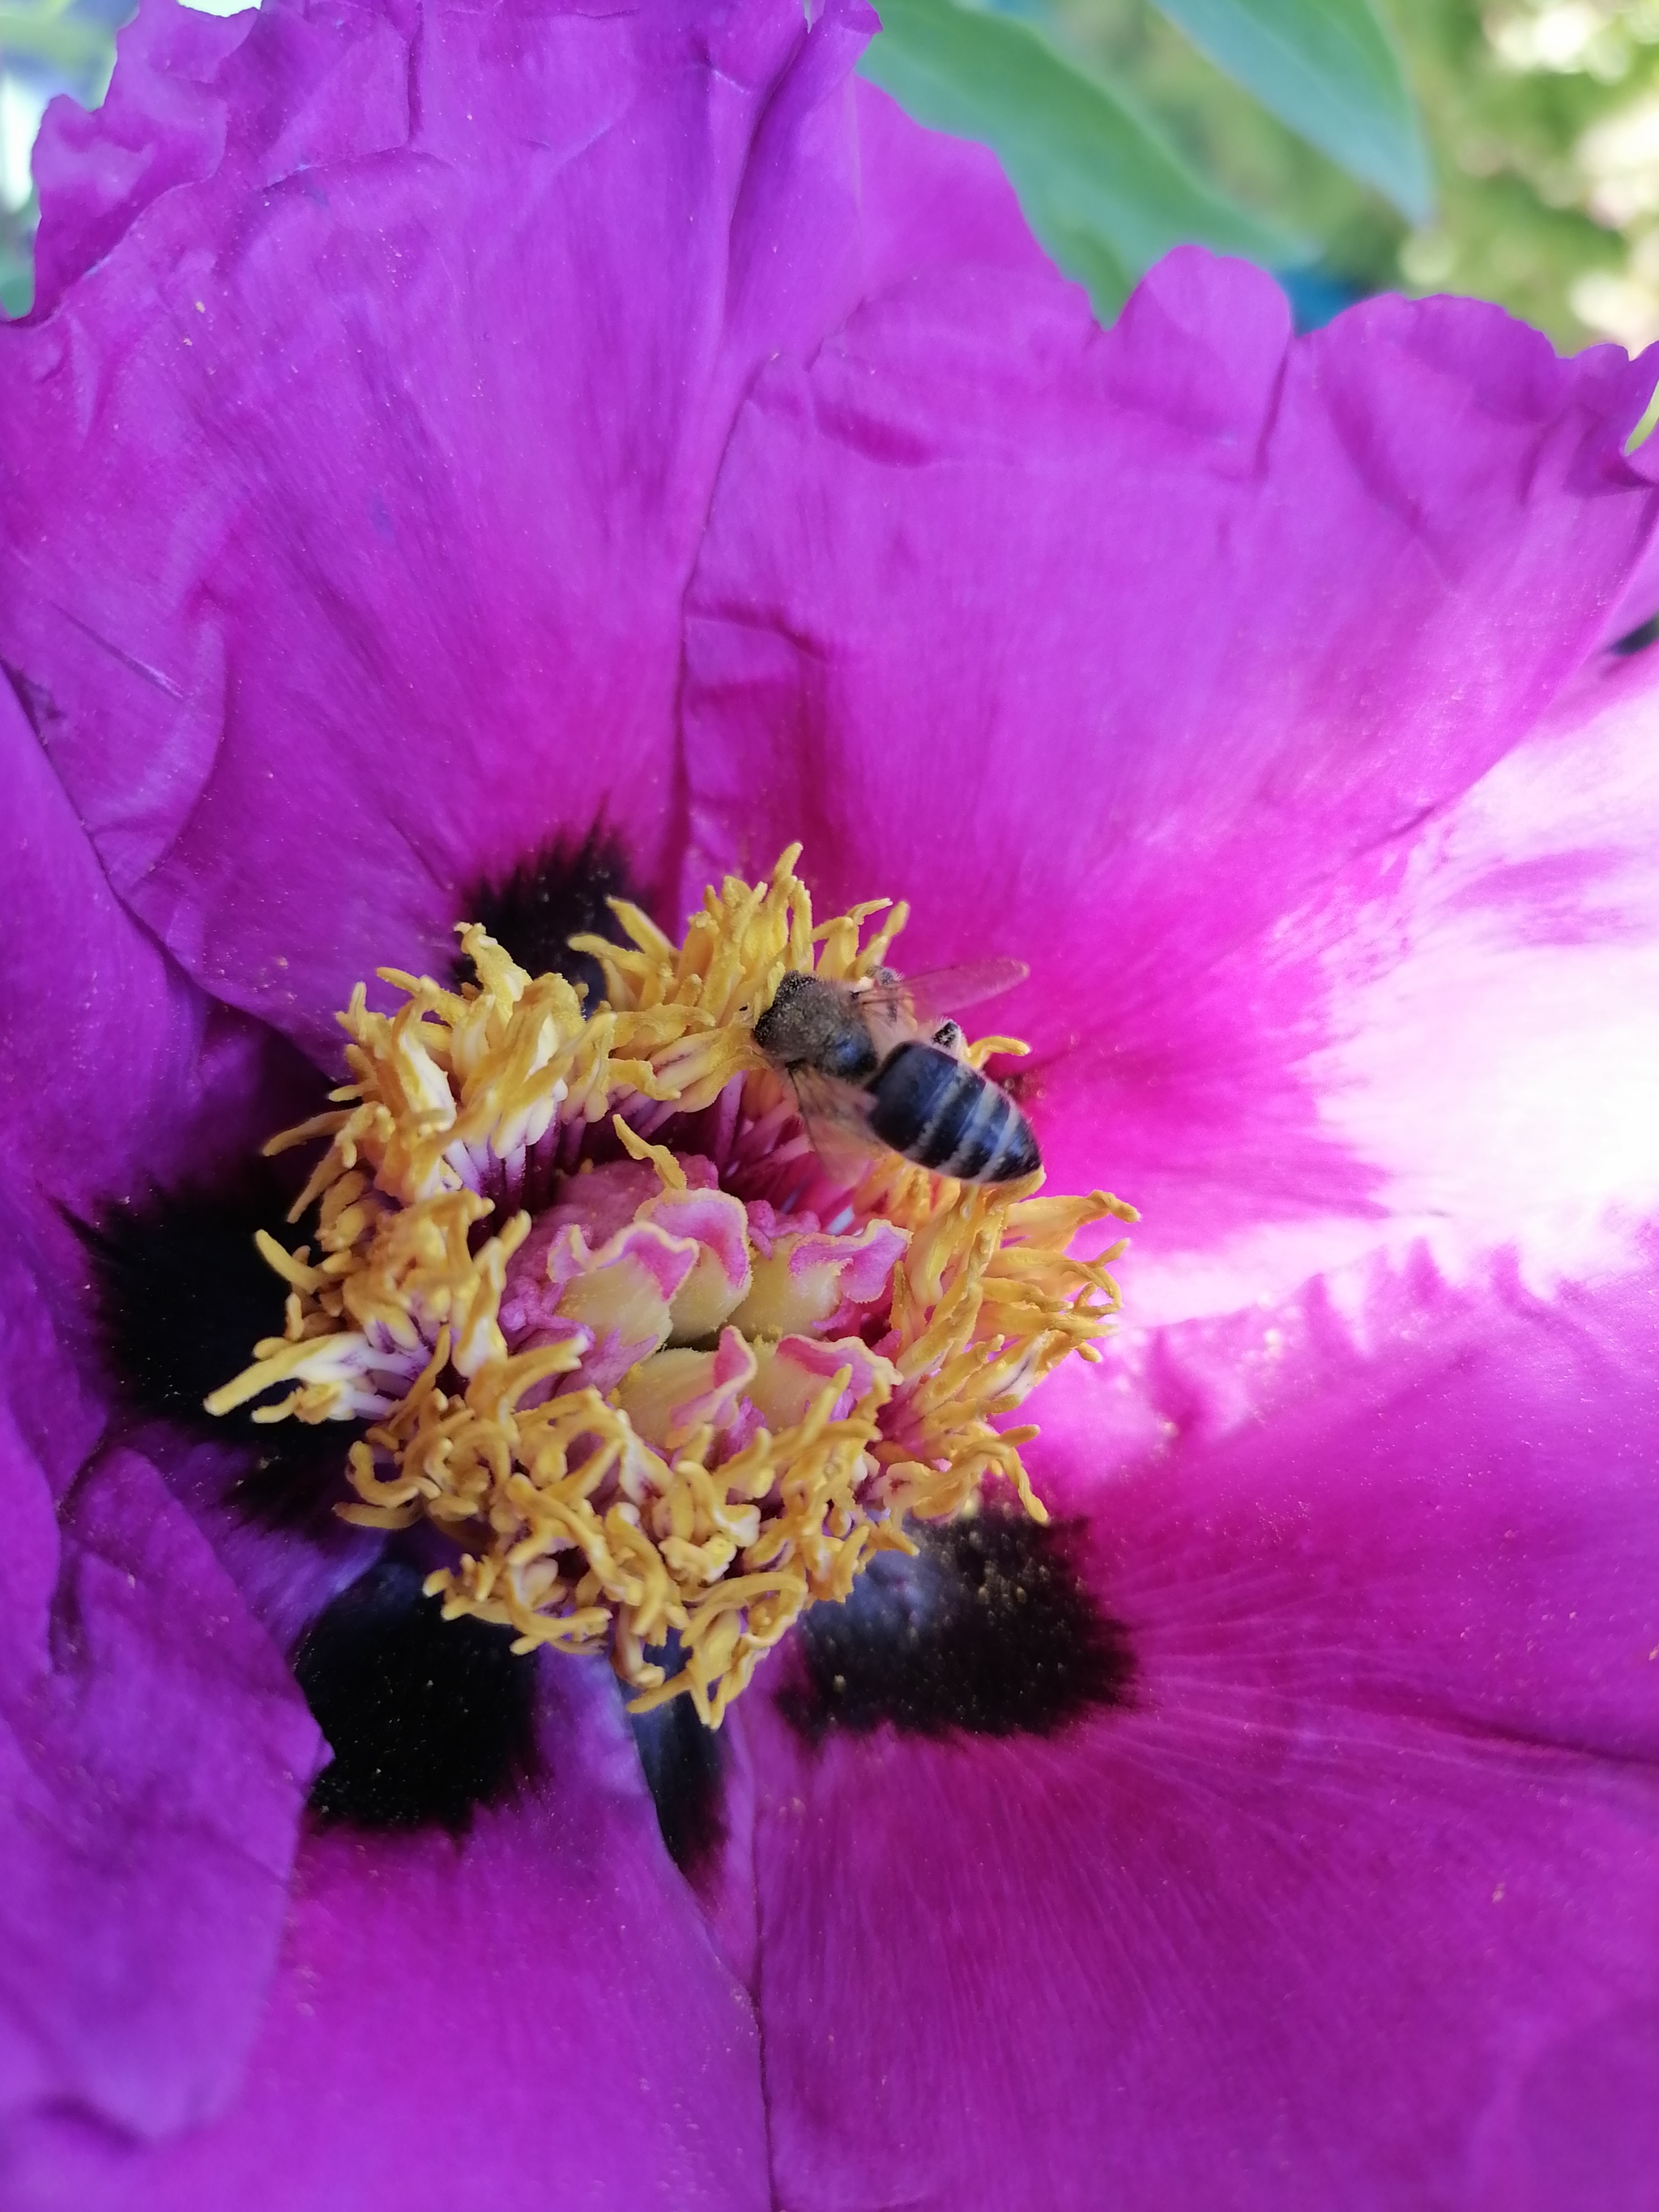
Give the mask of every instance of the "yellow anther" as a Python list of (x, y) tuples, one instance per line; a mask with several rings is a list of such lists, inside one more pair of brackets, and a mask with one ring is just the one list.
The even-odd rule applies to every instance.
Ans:
[[(329, 1140), (291, 1218), (319, 1209), (313, 1240), (294, 1254), (261, 1232), (258, 1249), (289, 1289), (284, 1330), (206, 1403), (223, 1413), (283, 1383), (289, 1392), (256, 1419), (366, 1418), (374, 1425), (350, 1448), (349, 1520), (388, 1530), (429, 1520), (460, 1554), (426, 1582), (448, 1617), (468, 1614), (512, 1628), (516, 1650), (605, 1651), (644, 1709), (684, 1692), (710, 1727), (808, 1603), (845, 1597), (872, 1555), (914, 1548), (901, 1523), (972, 1510), (985, 1481), (1002, 1480), (1042, 1519), (1019, 1454), (1036, 1430), (998, 1426), (1071, 1351), (1088, 1359), (1119, 1304), (1109, 1251), (1085, 1262), (1066, 1249), (1081, 1228), (1134, 1214), (1109, 1194), (1039, 1199), (1040, 1182), (971, 1189), (884, 1154), (858, 1185), (847, 1235), (773, 1227), (751, 1248), (742, 1185), (700, 1191), (660, 1129), (702, 1113), (798, 1149), (793, 1096), (753, 1045), (752, 1019), (792, 969), (859, 981), (883, 965), (908, 910), (878, 899), (817, 925), (791, 847), (763, 883), (731, 878), (708, 891), (677, 945), (635, 907), (612, 902), (624, 940), (573, 939), (603, 969), (605, 998), (590, 1006), (562, 976), (529, 975), (477, 924), (459, 931), (476, 981), (458, 987), (383, 969), (401, 1005), (373, 1013), (360, 985), (342, 1017), (351, 1079), (324, 1113), (265, 1147)], [(538, 1206), (602, 1182), (586, 1134), (608, 1124), (629, 1159), (652, 1164), (659, 1185), (625, 1232), (641, 1268), (695, 1259), (667, 1347), (666, 1290), (623, 1304), (599, 1279), (598, 1254), (623, 1245), (560, 1237), (552, 1341), (503, 1334), (503, 1296)], [(882, 1301), (842, 1338), (837, 1269), (872, 1247), (897, 1252)], [(583, 1376), (600, 1342), (624, 1342), (629, 1370), (603, 1391)], [(973, 1062), (1025, 1047), (992, 1036), (966, 1048)], [(681, 1654), (672, 1677), (661, 1658), (671, 1634)]]
[(648, 1161), (656, 1168), (665, 1189), (683, 1191), (687, 1188), (687, 1176), (681, 1164), (665, 1147), (651, 1144), (638, 1136), (619, 1114), (611, 1117), (613, 1128), (624, 1148), (634, 1159), (641, 1162)]

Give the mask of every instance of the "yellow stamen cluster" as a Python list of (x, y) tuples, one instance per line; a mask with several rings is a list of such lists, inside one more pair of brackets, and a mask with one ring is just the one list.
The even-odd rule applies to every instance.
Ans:
[[(578, 1170), (586, 1132), (609, 1124), (671, 1190), (685, 1183), (672, 1149), (647, 1139), (726, 1097), (741, 1130), (791, 1127), (787, 1087), (755, 1048), (752, 1024), (791, 969), (856, 981), (881, 965), (906, 914), (883, 900), (815, 927), (793, 848), (760, 885), (729, 878), (692, 918), (678, 946), (626, 902), (614, 908), (629, 944), (574, 940), (603, 963), (607, 1000), (590, 1014), (563, 978), (529, 975), (477, 925), (460, 932), (477, 981), (458, 987), (382, 969), (404, 1001), (391, 1014), (370, 1012), (361, 985), (344, 1014), (350, 1080), (330, 1112), (273, 1141), (272, 1151), (326, 1136), (330, 1146), (292, 1212), (319, 1206), (316, 1242), (291, 1255), (263, 1236), (260, 1249), (289, 1285), (284, 1334), (258, 1344), (252, 1364), (206, 1401), (218, 1413), (288, 1383), (257, 1419), (368, 1418), (375, 1424), (351, 1449), (352, 1520), (392, 1529), (426, 1518), (455, 1540), (462, 1559), (428, 1579), (450, 1615), (468, 1613), (514, 1628), (517, 1650), (608, 1650), (641, 1709), (685, 1691), (710, 1725), (810, 1601), (844, 1598), (872, 1553), (913, 1547), (901, 1522), (958, 1513), (998, 1476), (1042, 1519), (1018, 1452), (1036, 1430), (995, 1427), (1070, 1351), (1088, 1358), (1119, 1303), (1108, 1262), (1075, 1260), (1066, 1249), (1081, 1227), (1133, 1212), (1111, 1196), (1039, 1199), (1040, 1175), (1016, 1186), (969, 1188), (883, 1154), (849, 1196), (854, 1218), (887, 1220), (907, 1235), (879, 1355), (840, 1367), (791, 1424), (755, 1430), (729, 1456), (709, 1425), (658, 1449), (623, 1410), (629, 1381), (606, 1394), (581, 1384), (580, 1339), (510, 1351), (498, 1318), (507, 1267), (532, 1226), (514, 1195)], [(649, 1655), (673, 1632), (684, 1662), (673, 1678)], [(971, 1056), (1022, 1047), (988, 1038)], [(866, 1388), (848, 1406), (855, 1364)]]

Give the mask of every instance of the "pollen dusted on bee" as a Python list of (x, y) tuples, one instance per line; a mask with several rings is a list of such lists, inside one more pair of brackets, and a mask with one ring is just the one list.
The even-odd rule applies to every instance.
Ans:
[[(969, 1510), (987, 1481), (1004, 1482), (1042, 1519), (1019, 1452), (1036, 1430), (998, 1426), (1069, 1352), (1091, 1359), (1120, 1302), (1109, 1267), (1121, 1244), (1087, 1261), (1067, 1249), (1080, 1229), (1135, 1215), (1109, 1194), (1040, 1198), (1041, 1174), (977, 1186), (932, 1173), (890, 1149), (832, 1165), (805, 1131), (792, 1081), (757, 1044), (752, 1012), (821, 984), (855, 991), (881, 970), (906, 914), (881, 900), (815, 927), (793, 847), (764, 884), (726, 878), (672, 942), (635, 907), (615, 903), (628, 943), (573, 939), (603, 966), (606, 998), (590, 1010), (563, 977), (526, 974), (476, 924), (459, 932), (477, 981), (458, 987), (382, 969), (404, 1001), (392, 1014), (370, 1012), (361, 985), (343, 1016), (350, 1079), (328, 1112), (273, 1140), (270, 1152), (327, 1139), (290, 1218), (317, 1212), (312, 1241), (291, 1255), (267, 1237), (260, 1247), (289, 1286), (284, 1330), (206, 1403), (216, 1413), (282, 1389), (254, 1418), (370, 1421), (351, 1449), (349, 1520), (392, 1530), (424, 1519), (455, 1544), (458, 1559), (428, 1578), (446, 1611), (511, 1626), (518, 1648), (606, 1654), (642, 1708), (685, 1692), (711, 1726), (808, 1603), (842, 1597), (876, 1552), (913, 1549), (903, 1524)], [(967, 1072), (1011, 1039), (963, 1048)]]
[(975, 1183), (1012, 1182), (1030, 1176), (1042, 1165), (1035, 1139), (1018, 1105), (964, 1051), (962, 1030), (954, 1020), (941, 1022), (927, 1035), (918, 997), (930, 985), (936, 994), (953, 990), (956, 1006), (999, 994), (1025, 976), (1024, 963), (999, 961), (907, 981), (880, 968), (871, 980), (851, 982), (804, 971), (787, 973), (754, 1029), (757, 1045), (793, 1081), (807, 1132), (827, 1162), (836, 1158), (835, 1132), (854, 1133), (935, 1172)]

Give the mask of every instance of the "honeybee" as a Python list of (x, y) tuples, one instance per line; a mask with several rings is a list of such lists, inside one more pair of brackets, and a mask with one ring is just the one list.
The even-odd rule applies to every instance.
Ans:
[(963, 1032), (946, 1012), (1007, 991), (1029, 972), (1020, 961), (996, 960), (903, 980), (883, 968), (864, 984), (837, 983), (804, 971), (785, 974), (771, 1004), (755, 1023), (755, 1041), (770, 1061), (793, 1081), (804, 1121), (817, 1149), (834, 1171), (848, 1164), (836, 1133), (849, 1133), (935, 1171), (976, 1184), (1012, 1181), (1039, 1168), (1040, 1155), (1030, 1123), (1009, 1094), (963, 1057)]

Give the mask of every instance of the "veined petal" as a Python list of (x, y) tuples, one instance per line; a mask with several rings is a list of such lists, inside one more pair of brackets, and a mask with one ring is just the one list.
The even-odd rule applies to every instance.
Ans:
[[(276, 1956), (303, 1797), (323, 1753), (319, 1736), (282, 1660), (152, 1465), (118, 1447), (91, 1457), (55, 1514), (47, 1474), (27, 1438), (27, 1411), (0, 1415), (0, 1485), (7, 1501), (12, 1565), (0, 1651), (0, 1846), (7, 1873), (0, 1905), (0, 2104), (9, 2128), (24, 2110), (50, 2106), (150, 2138), (203, 2121), (224, 2106), (240, 2083)], [(52, 1347), (13, 1326), (14, 1273), (5, 1267), (7, 1397), (15, 1400), (15, 1371), (38, 1390), (52, 1379)]]
[(696, 2212), (762, 2212), (769, 2199), (756, 2030), (743, 1993), (716, 1960), (688, 1890), (662, 1850), (630, 1744), (606, 1682), (568, 1674), (542, 1729), (550, 1784), (477, 1817), (466, 1838), (309, 1833), (302, 1849), (284, 1946), (244, 2095), (221, 2122), (149, 2153), (50, 2116), (21, 2131), (8, 2168), (9, 2201), (30, 2212), (70, 2202), (86, 2212), (213, 2212), (231, 2203), (259, 2212), (402, 2202), (418, 2206), (520, 2201), (545, 2182), (560, 2203), (602, 2211), (660, 2201)]
[(890, 220), (865, 249), (850, 65), (872, 21), (856, 0), (835, 0), (810, 23), (788, 0), (598, 14), (577, 6), (272, 8), (207, 30), (148, 0), (98, 114), (52, 113), (43, 145), (43, 292), (35, 316), (7, 333), (4, 653), (117, 887), (208, 989), (268, 1017), (331, 1063), (334, 1006), (375, 959), (431, 965), (477, 880), (605, 809), (646, 885), (661, 872), (674, 766), (681, 601), (732, 415), (760, 361), (815, 347), (908, 234)]
[(1649, 1015), (1659, 1000), (1659, 669), (1613, 664), (1595, 687), (1496, 767), (1403, 858), (1388, 892), (1365, 907), (1328, 957), (1330, 1042), (1310, 1068), (1327, 1126), (1380, 1174), (1376, 1195), (1395, 1218), (1396, 1249), (1413, 1233), (1425, 1237), (1443, 1265), (1467, 1270), (1471, 1255), (1512, 1243), (1534, 1285), (1620, 1273), (1636, 1257), (1642, 1222), (1659, 1215), (1659, 1030)]
[[(1221, 1127), (1224, 1073), (1232, 1079), (1235, 1158), (1206, 1238), (1198, 1226), (1153, 1247), (1137, 1278), (1138, 1309), (1147, 1322), (1229, 1310), (1380, 1249), (1399, 1255), (1425, 1239), (1440, 1267), (1460, 1277), (1480, 1272), (1497, 1250), (1511, 1249), (1533, 1287), (1619, 1273), (1631, 1264), (1641, 1222), (1659, 1210), (1659, 1060), (1648, 1011), (1659, 990), (1659, 672), (1649, 661), (1604, 658), (1525, 740), (1435, 819), (1345, 869), (1269, 935), (1220, 963), (1195, 994), (1189, 1028), (1207, 1024), (1213, 1061), (1207, 1093), (1191, 1085), (1186, 1107)], [(1116, 1095), (1109, 1083), (1092, 1091), (1104, 1121)], [(1072, 1096), (1080, 1115), (1087, 1080)]]
[(13, 950), (0, 1019), (0, 1139), (11, 1170), (10, 1196), (27, 1207), (34, 1231), (65, 1265), (74, 1245), (55, 1209), (79, 1215), (100, 1197), (135, 1195), (145, 1177), (163, 1180), (224, 1158), (233, 1148), (258, 1141), (275, 1095), (299, 1097), (276, 1042), (198, 991), (115, 899), (76, 816), (12, 691), (0, 682), (0, 779), (7, 795), (9, 846), (0, 879), (0, 938)]
[[(203, 2121), (239, 2086), (275, 1961), (301, 1811), (322, 1743), (276, 1649), (144, 1451), (109, 1444), (110, 1394), (88, 1310), (88, 1259), (59, 1209), (84, 1218), (104, 1197), (143, 1197), (150, 1180), (211, 1168), (257, 1131), (290, 1077), (275, 1042), (201, 994), (120, 908), (15, 699), (0, 687), (0, 754), (13, 840), (0, 878), (0, 932), (12, 953), (0, 1027), (0, 1111), (10, 1177), (0, 1204), (0, 1481), (9, 1534), (6, 1602), (0, 1613), (0, 2100), (9, 2130), (23, 2110), (46, 2104), (149, 2137)], [(317, 1569), (308, 1546), (294, 1546), (285, 1579)]]
[(872, 298), (890, 286), (913, 283), (919, 275), (969, 267), (1054, 281), (1052, 264), (1031, 233), (998, 158), (986, 146), (917, 127), (889, 94), (860, 76), (855, 87), (867, 275), (866, 290)]
[[(1098, 1599), (1123, 1629), (1134, 1668), (1126, 1701), (1045, 1741), (830, 1735), (812, 1749), (758, 1699), (742, 1716), (757, 1788), (761, 1990), (779, 2197), (793, 2204), (1094, 2208), (1104, 2173), (1125, 2205), (1518, 2208), (1642, 2204), (1656, 2142), (1646, 2082), (1659, 2056), (1659, 1493), (1650, 1256), (1641, 1273), (1544, 1305), (1510, 1280), (1460, 1292), (1426, 1267), (1376, 1283), (1358, 1336), (1316, 1296), (1291, 1310), (1174, 1333), (1151, 1393), (1162, 1443), (1113, 1455), (1110, 1375), (1055, 1385), (1034, 1461), (1051, 1498), (1089, 1511)], [(880, 2033), (844, 2033), (851, 2012)]]
[[(200, 992), (116, 900), (82, 826), (10, 690), (0, 684), (0, 782), (6, 791), (12, 841), (0, 874), (0, 939), (14, 951), (0, 1014), (0, 1134), (10, 1172), (0, 1210), (0, 1261), (9, 1271), (0, 1326), (9, 1335), (6, 1395), (55, 1498), (64, 1499), (92, 1459), (119, 1407), (117, 1377), (96, 1310), (99, 1273), (73, 1223), (101, 1229), (111, 1206), (149, 1209), (158, 1190), (200, 1194), (223, 1176), (234, 1185), (285, 1099), (302, 1112), (314, 1096), (314, 1076), (280, 1037)], [(228, 1498), (248, 1470), (251, 1450), (223, 1438), (192, 1448), (170, 1419), (131, 1421), (132, 1465), (161, 1468), (173, 1495), (188, 1503), (256, 1619), (283, 1644), (362, 1559), (363, 1545), (323, 1514), (275, 1547)], [(137, 1252), (118, 1287), (124, 1298), (154, 1303), (155, 1252)], [(204, 1318), (202, 1308), (175, 1318), (181, 1330)], [(280, 1285), (268, 1311), (280, 1323)]]
[(995, 1018), (1036, 1046), (1018, 1079), (1055, 1182), (1077, 1188), (1105, 1174), (1142, 1208), (1137, 1255), (1204, 1250), (1261, 1221), (1382, 1216), (1384, 1171), (1359, 1154), (1297, 1063), (1328, 1043), (1325, 959), (1353, 901), (1370, 895), (1419, 831), (1526, 737), (1589, 651), (1654, 533), (1656, 494), (1621, 445), (1652, 376), (1607, 348), (1562, 362), (1540, 337), (1479, 302), (1376, 301), (1294, 342), (1280, 293), (1260, 273), (1183, 250), (1149, 276), (1118, 325), (1103, 334), (1066, 292), (957, 270), (866, 306), (807, 368), (781, 361), (763, 374), (735, 430), (688, 605), (686, 697), (694, 828), (687, 885), (780, 833), (803, 834), (831, 901), (872, 866), (927, 914), (902, 940), (905, 967), (1012, 953), (1034, 970)]

